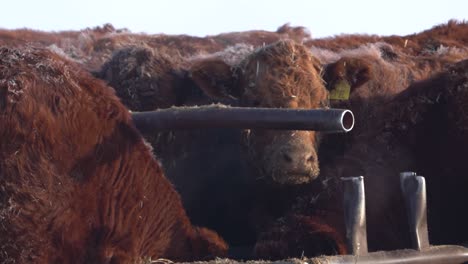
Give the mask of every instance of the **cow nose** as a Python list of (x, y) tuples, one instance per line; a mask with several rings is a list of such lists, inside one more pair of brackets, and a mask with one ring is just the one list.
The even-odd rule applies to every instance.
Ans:
[(315, 155), (311, 154), (310, 153), (307, 157), (306, 161), (307, 163), (311, 163), (315, 162)]
[(310, 166), (310, 165), (314, 163), (316, 159), (314, 154), (313, 153), (305, 152), (292, 151), (282, 152), (282, 160), (284, 164), (284, 165), (288, 166), (295, 167), (299, 169)]

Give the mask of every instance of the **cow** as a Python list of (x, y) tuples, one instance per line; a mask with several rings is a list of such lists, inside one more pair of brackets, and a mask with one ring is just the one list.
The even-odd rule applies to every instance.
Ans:
[[(334, 185), (338, 185), (339, 178), (353, 176), (353, 172), (341, 158), (344, 154), (359, 146), (366, 146), (362, 138), (373, 130), (374, 123), (380, 119), (377, 117), (381, 107), (390, 99), (408, 86), (414, 79), (421, 78), (439, 70), (447, 63), (445, 57), (423, 58), (411, 58), (385, 43), (363, 45), (356, 49), (345, 50), (340, 53), (318, 48), (313, 48), (314, 55), (324, 64), (323, 78), (330, 92), (330, 103), (333, 107), (350, 109), (355, 113), (356, 123), (352, 132), (344, 135), (328, 135), (322, 141), (319, 156), (322, 162), (321, 173), (318, 181), (306, 187), (308, 191), (296, 192), (297, 200), (283, 216), (274, 224), (259, 235), (259, 239), (255, 247), (255, 253), (258, 257), (278, 259), (293, 256), (299, 256), (303, 253), (309, 256), (320, 254), (343, 254), (347, 252), (344, 246), (344, 224), (340, 197), (335, 197), (334, 193), (343, 193)], [(327, 242), (334, 247), (318, 247), (315, 242), (311, 244), (322, 231), (334, 238)], [(334, 90), (344, 86), (348, 89), (347, 97), (339, 98), (334, 97)], [(420, 61), (428, 66), (420, 69), (414, 67), (415, 62)], [(382, 183), (392, 175), (391, 170), (380, 179)], [(386, 194), (387, 188), (380, 192)], [(373, 153), (374, 157), (378, 157), (377, 153)], [(294, 231), (291, 226), (298, 227)], [(387, 192), (393, 192), (390, 187)], [(358, 153), (357, 157), (364, 154)], [(294, 237), (291, 232), (295, 233)]]
[[(381, 131), (382, 120), (392, 115), (382, 113), (389, 103), (412, 84), (443, 70), (454, 62), (468, 57), (468, 53), (456, 48), (448, 48), (443, 52), (421, 56), (412, 56), (386, 43), (365, 44), (359, 48), (335, 52), (325, 49), (313, 48), (314, 55), (324, 63), (323, 78), (330, 92), (330, 106), (351, 109), (355, 115), (356, 124), (352, 132), (344, 135), (328, 135), (322, 140), (319, 156), (321, 160), (321, 173), (319, 179), (307, 187), (307, 192), (297, 193), (297, 200), (284, 215), (259, 235), (255, 248), (255, 256), (262, 258), (279, 259), (292, 256), (325, 254), (346, 253), (343, 249), (344, 226), (340, 177), (364, 175), (368, 194), (368, 236), (371, 250), (405, 248), (409, 247), (408, 228), (400, 228), (407, 226), (401, 193), (399, 189), (398, 172), (417, 168), (413, 164), (414, 156), (410, 154), (406, 144), (394, 144), (395, 138), (389, 138), (388, 133)], [(334, 98), (333, 93), (339, 86), (348, 86), (348, 98)], [(317, 236), (324, 232), (330, 239), (327, 244), (334, 247), (317, 246)], [(382, 216), (382, 212), (392, 211), (394, 214)]]
[[(234, 100), (233, 104), (244, 107), (289, 108), (315, 109), (328, 107), (328, 95), (320, 75), (321, 66), (305, 47), (292, 41), (280, 41), (254, 51), (236, 65), (230, 65), (218, 58), (203, 59), (195, 62), (190, 66), (189, 75), (194, 85), (211, 99), (227, 102)], [(115, 55), (114, 60), (104, 65), (100, 76), (108, 80), (131, 110), (142, 111), (167, 107), (171, 105), (186, 105), (187, 91), (180, 90), (188, 87), (179, 87), (174, 82), (174, 66), (168, 58), (163, 55), (152, 55), (150, 50), (138, 49), (127, 49)], [(316, 132), (306, 132), (292, 131), (283, 132), (263, 130), (250, 130), (244, 132), (245, 142), (249, 147), (248, 155), (253, 164), (259, 165), (259, 177), (268, 176), (273, 181), (284, 184), (297, 184), (309, 182), (319, 175), (318, 160), (316, 150), (318, 146)], [(126, 63), (120, 63), (123, 55), (127, 58)]]
[[(238, 65), (233, 67), (220, 60), (204, 60), (192, 66), (190, 74), (195, 83), (210, 96), (222, 99), (237, 98), (241, 107), (288, 108), (298, 108), (311, 109), (326, 108), (328, 104), (328, 94), (320, 76), (321, 67), (319, 63), (304, 46), (295, 43), (291, 41), (281, 41), (256, 50)], [(249, 130), (244, 133), (245, 139), (248, 149), (249, 160), (259, 168), (259, 176), (268, 177), (281, 184), (297, 184), (309, 182), (317, 177), (319, 173), (318, 159), (316, 151), (318, 147), (318, 136), (316, 132), (291, 131)]]
[[(275, 186), (300, 185), (314, 180), (319, 174), (319, 163), (317, 154), (319, 134), (313, 131), (225, 130), (206, 131), (143, 132), (158, 154), (169, 177), (181, 194), (186, 208), (195, 223), (207, 223), (216, 230), (223, 230), (223, 236), (233, 245), (252, 243), (255, 239), (256, 229), (263, 225), (251, 222), (249, 214), (259, 211), (249, 208), (260, 203), (263, 211), (281, 211), (269, 205), (271, 194), (262, 198), (262, 189), (268, 192)], [(164, 53), (142, 47), (132, 47), (116, 53), (98, 75), (109, 83), (127, 106), (134, 111), (163, 108), (173, 105), (194, 105), (218, 102), (245, 107), (272, 107), (317, 109), (328, 107), (328, 94), (320, 75), (321, 66), (306, 47), (290, 40), (284, 40), (246, 52), (237, 52), (241, 58), (226, 61), (224, 57), (216, 56), (181, 62), (168, 61)], [(192, 171), (192, 176), (188, 178), (181, 174), (182, 171)], [(277, 197), (292, 199), (293, 195), (285, 194)], [(230, 59), (232, 54), (224, 55)], [(200, 158), (207, 161), (200, 163)]]
[(411, 169), (426, 177), (428, 197), (428, 214), (429, 234), (433, 244), (466, 244), (468, 240), (468, 229), (465, 224), (468, 220), (468, 215), (465, 211), (466, 189), (468, 185), (468, 178), (466, 172), (468, 168), (464, 158), (468, 150), (468, 138), (466, 133), (468, 121), (465, 111), (468, 101), (468, 60), (463, 60), (449, 67), (443, 72), (422, 82), (416, 83), (396, 97), (391, 103), (387, 112), (392, 113), (385, 123), (386, 129), (408, 148), (415, 162)]
[(18, 49), (1, 47), (0, 52), (0, 145), (0, 263), (137, 263), (148, 259), (167, 258), (175, 260), (192, 260), (224, 255), (227, 251), (227, 244), (213, 231), (192, 225), (185, 212), (178, 194), (164, 175), (160, 165), (132, 122), (130, 114), (115, 95), (113, 90), (76, 64), (48, 50), (33, 48)]
[[(370, 251), (411, 248), (411, 241), (398, 174), (403, 171), (415, 171), (426, 178), (427, 186), (429, 235), (431, 244), (465, 244), (468, 233), (465, 223), (468, 219), (465, 209), (465, 191), (468, 184), (468, 180), (465, 174), (467, 168), (463, 159), (468, 148), (466, 136), (466, 116), (464, 112), (467, 100), (468, 78), (468, 59), (451, 65), (446, 65), (446, 69), (424, 80), (415, 82), (402, 91), (382, 102), (380, 98), (369, 97), (365, 102), (376, 112), (368, 117), (368, 122), (365, 130), (358, 130), (351, 143), (333, 160), (322, 163), (321, 176), (327, 180), (322, 188), (310, 189), (310, 194), (299, 198), (290, 212), (280, 219), (267, 231), (260, 235), (255, 248), (257, 256), (281, 258), (298, 254), (299, 250), (306, 253), (318, 249), (316, 245), (308, 243), (316, 232), (321, 230), (344, 236), (341, 177), (364, 176), (366, 194), (367, 236)], [(378, 106), (372, 103), (376, 98)], [(338, 235), (334, 240), (340, 242)]]

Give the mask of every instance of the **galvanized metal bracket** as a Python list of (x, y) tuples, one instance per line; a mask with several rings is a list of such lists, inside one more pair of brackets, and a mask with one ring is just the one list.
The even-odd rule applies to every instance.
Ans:
[(413, 249), (422, 250), (430, 246), (429, 241), (427, 218), (427, 209), (426, 205), (427, 203), (425, 179), (421, 176), (417, 176), (415, 172), (401, 172), (400, 177), (401, 188), (404, 197), (408, 218), (408, 223), (409, 223)]
[(368, 253), (365, 206), (365, 201), (364, 178), (361, 176), (357, 177), (350, 177), (342, 178), (344, 193), (344, 214), (346, 230), (346, 236), (348, 249), (352, 255), (364, 255)]

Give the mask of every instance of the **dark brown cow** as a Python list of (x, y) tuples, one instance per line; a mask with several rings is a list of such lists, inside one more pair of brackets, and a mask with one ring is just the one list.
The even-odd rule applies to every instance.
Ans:
[(429, 234), (433, 243), (438, 244), (468, 243), (468, 215), (466, 208), (468, 181), (466, 174), (468, 167), (466, 160), (468, 153), (468, 116), (466, 112), (468, 104), (468, 59), (449, 67), (446, 71), (434, 77), (414, 85), (394, 99), (389, 108), (388, 112), (392, 119), (386, 119), (385, 127), (403, 144), (407, 147), (414, 158), (414, 167), (410, 168), (426, 177), (428, 197)]
[(227, 248), (223, 240), (210, 230), (194, 227), (189, 222), (178, 195), (163, 174), (158, 163), (132, 123), (130, 115), (111, 89), (74, 64), (46, 50), (0, 48), (0, 157), (0, 263), (136, 263), (142, 259), (163, 257), (178, 260), (190, 260), (225, 254)]
[(129, 47), (118, 51), (113, 57), (111, 62), (106, 63), (101, 70), (101, 77), (109, 81), (109, 85), (123, 89), (116, 89), (117, 95), (126, 106), (132, 110), (147, 111), (154, 110), (156, 105), (160, 108), (167, 108), (173, 105), (180, 105), (183, 101), (183, 91), (179, 91), (182, 87), (176, 83), (179, 78), (177, 73), (180, 62), (175, 58), (160, 52), (146, 48), (140, 47)]

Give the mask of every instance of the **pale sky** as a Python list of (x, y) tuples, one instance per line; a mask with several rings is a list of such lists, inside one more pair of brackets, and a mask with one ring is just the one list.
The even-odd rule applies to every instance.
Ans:
[(212, 35), (227, 32), (260, 29), (274, 31), (284, 23), (290, 22), (292, 26), (303, 26), (309, 29), (313, 37), (322, 37), (345, 33), (360, 33), (384, 35), (403, 35), (415, 33), (445, 22), (452, 18), (460, 20), (468, 20), (468, 0), (391, 0), (387, 1), (367, 0), (319, 0), (184, 0), (79, 0), (69, 1), (63, 0), (1, 0), (0, 28), (12, 29), (19, 28), (28, 28), (49, 31), (76, 30), (111, 23), (117, 28), (127, 28), (133, 32), (176, 34), (185, 34), (197, 36)]

